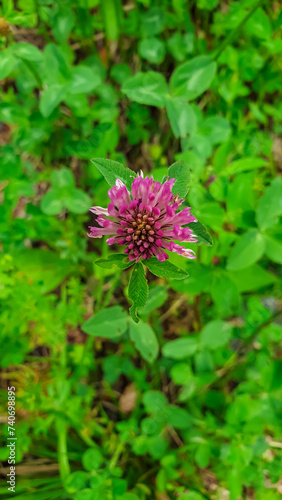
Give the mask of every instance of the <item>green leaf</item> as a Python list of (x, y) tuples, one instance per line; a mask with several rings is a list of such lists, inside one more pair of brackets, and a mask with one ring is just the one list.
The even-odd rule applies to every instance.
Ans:
[(136, 173), (125, 167), (120, 163), (112, 160), (99, 158), (95, 158), (91, 160), (91, 161), (96, 167), (104, 177), (110, 186), (114, 185), (117, 179), (121, 180), (125, 185), (129, 190), (133, 181), (136, 176)]
[(264, 270), (260, 265), (254, 264), (254, 265), (243, 270), (239, 270), (229, 273), (231, 278), (237, 286), (239, 291), (242, 293), (247, 292), (254, 290), (258, 290), (264, 287), (271, 285), (277, 281), (276, 276)]
[(256, 169), (267, 166), (267, 162), (261, 158), (251, 157), (247, 157), (235, 161), (230, 164), (223, 170), (221, 171), (222, 175), (234, 175), (239, 173)]
[(195, 460), (199, 467), (204, 468), (208, 466), (209, 465), (209, 461), (211, 454), (210, 455), (210, 450), (208, 445), (203, 443), (198, 446), (195, 456)]
[(227, 317), (233, 314), (238, 313), (238, 309), (240, 304), (240, 295), (237, 287), (232, 279), (229, 274), (221, 269), (217, 269), (213, 274), (214, 275), (212, 283), (210, 285), (210, 292), (215, 305), (217, 311), (220, 317)]
[(119, 337), (126, 331), (127, 327), (127, 323), (128, 317), (127, 315), (120, 306), (114, 306), (100, 311), (84, 323), (81, 328), (84, 332), (90, 335), (97, 336), (105, 338), (115, 338)]
[(172, 75), (170, 82), (170, 87), (173, 95), (184, 97), (189, 100), (194, 99), (207, 90), (210, 86), (216, 72), (216, 64), (210, 56), (201, 55), (192, 59), (189, 61), (182, 64), (176, 68)]
[(41, 209), (45, 214), (50, 215), (57, 215), (61, 213), (63, 209), (63, 202), (60, 196), (60, 194), (58, 190), (54, 189), (50, 189), (42, 199), (41, 202)]
[(208, 246), (212, 246), (213, 242), (211, 235), (208, 232), (205, 226), (203, 225), (198, 221), (199, 222), (192, 223), (190, 227), (193, 231), (193, 233), (197, 236), (198, 240), (198, 244), (203, 244)]
[(76, 471), (67, 476), (65, 483), (66, 490), (70, 493), (74, 493), (86, 487), (88, 478), (88, 474), (86, 472), (82, 471)]
[(71, 271), (70, 263), (66, 260), (62, 259), (59, 255), (52, 251), (39, 249), (34, 249), (30, 250), (21, 250), (19, 253), (15, 254), (15, 261), (22, 274), (28, 277), (28, 279), (32, 281), (33, 286), (37, 286), (42, 294), (48, 293), (58, 287), (63, 280)]
[(163, 304), (167, 299), (168, 294), (167, 293), (167, 288), (163, 286), (158, 286), (154, 288), (150, 288), (147, 301), (145, 305), (139, 313), (143, 316), (148, 315), (149, 313), (162, 306)]
[(143, 358), (151, 364), (156, 359), (158, 355), (159, 349), (158, 341), (154, 331), (148, 324), (140, 320), (138, 324), (130, 322), (130, 338), (135, 344), (136, 349), (138, 350)]
[(262, 235), (255, 229), (251, 229), (237, 240), (232, 250), (229, 258), (227, 264), (227, 269), (232, 270), (236, 270), (243, 269), (250, 266), (259, 260), (262, 256), (265, 250), (265, 241)]
[(191, 417), (187, 411), (183, 408), (173, 405), (168, 405), (165, 411), (165, 413), (167, 417), (167, 425), (169, 425), (177, 429), (186, 429), (190, 427), (191, 425)]
[(66, 168), (62, 168), (55, 170), (53, 170), (52, 173), (51, 177), (52, 183), (56, 189), (65, 187), (68, 188), (73, 188), (75, 185), (75, 180), (73, 174), (70, 169)]
[(23, 59), (34, 62), (41, 62), (43, 59), (43, 55), (42, 53), (35, 45), (24, 42), (20, 42), (15, 44), (14, 44), (12, 48), (13, 50), (14, 55), (15, 55), (20, 58)]
[(197, 218), (200, 217), (203, 222), (216, 231), (220, 230), (224, 220), (225, 212), (219, 203), (215, 202), (211, 202), (209, 203), (205, 203), (201, 205), (199, 209), (195, 209), (194, 212)]
[[(77, 491), (73, 497), (73, 500), (93, 500), (97, 498), (97, 496), (94, 497), (93, 494), (93, 489), (91, 488), (84, 488), (79, 491)], [(96, 476), (92, 476), (94, 477), (95, 480), (96, 478)], [(40, 500), (39, 498), (38, 500)]]
[(178, 194), (180, 198), (185, 198), (186, 194), (187, 196), (190, 180), (190, 169), (187, 163), (181, 160), (176, 162), (169, 167), (168, 173), (170, 178), (174, 178), (176, 180), (172, 190), (173, 194), (177, 195)]
[(110, 255), (107, 259), (101, 259), (95, 262), (95, 264), (102, 268), (109, 269), (113, 268), (114, 264), (115, 265), (120, 269), (126, 269), (134, 264), (130, 261), (126, 263), (127, 257), (125, 254), (112, 254), (114, 255)]
[(208, 136), (209, 141), (213, 144), (218, 144), (228, 141), (231, 131), (230, 124), (228, 120), (220, 116), (214, 116), (206, 119), (203, 124), (198, 131), (204, 135)]
[(217, 349), (217, 348), (225, 345), (229, 341), (231, 334), (232, 327), (227, 323), (223, 321), (219, 320), (215, 320), (206, 324), (202, 330), (200, 336), (201, 343), (206, 347), (213, 349)]
[(137, 323), (139, 319), (137, 315), (139, 308), (145, 306), (148, 295), (148, 286), (143, 265), (139, 262), (134, 265), (130, 278), (128, 290), (128, 295), (131, 302), (133, 303), (130, 309), (130, 314), (133, 320)]
[(64, 197), (64, 204), (69, 211), (74, 213), (77, 214), (81, 214), (86, 213), (91, 205), (91, 199), (88, 195), (88, 194), (79, 189), (74, 189), (69, 191), (69, 195), (68, 197)]
[(154, 257), (150, 257), (152, 258), (146, 260), (146, 265), (152, 274), (157, 276), (171, 279), (175, 279), (179, 280), (187, 277), (189, 273), (179, 268), (170, 262), (166, 260), (165, 262), (161, 262)]
[(145, 36), (150, 36), (155, 35), (161, 33), (164, 28), (164, 11), (160, 7), (154, 6), (156, 7), (151, 7), (142, 17), (142, 30)]
[(277, 222), (278, 216), (282, 215), (282, 177), (277, 177), (266, 190), (263, 196), (259, 201), (256, 214), (257, 222), (261, 229), (265, 229), (274, 226)]
[(167, 96), (166, 99), (166, 107), (169, 120), (175, 137), (186, 137), (187, 134), (191, 134), (195, 131), (196, 123), (197, 119), (192, 107), (182, 98)]
[(163, 356), (168, 357), (174, 359), (184, 359), (191, 356), (195, 353), (197, 349), (198, 343), (195, 337), (187, 337), (185, 338), (181, 338), (171, 341), (167, 343), (163, 346), (162, 351)]
[(44, 82), (48, 85), (62, 84), (68, 82), (71, 77), (70, 62), (66, 61), (66, 57), (65, 53), (61, 47), (52, 43), (45, 45), (44, 54), (44, 74)]
[(64, 98), (66, 94), (66, 89), (65, 85), (58, 84), (54, 84), (49, 87), (43, 91), (41, 97), (39, 107), (41, 113), (46, 119), (53, 112), (58, 105)]
[(2, 80), (6, 78), (13, 70), (16, 61), (14, 57), (11, 52), (6, 49), (7, 50), (2, 50), (0, 53), (0, 80)]
[(53, 33), (56, 39), (60, 43), (64, 43), (67, 39), (72, 29), (75, 24), (75, 17), (71, 9), (66, 6), (61, 5), (59, 9), (53, 17), (52, 28)]
[(100, 468), (100, 467), (104, 460), (104, 458), (99, 449), (95, 448), (88, 448), (84, 453), (82, 457), (82, 462), (85, 469), (85, 470), (90, 471), (95, 471)]
[(144, 104), (155, 106), (161, 108), (165, 106), (165, 97), (167, 93), (167, 85), (164, 76), (159, 73), (151, 71), (146, 73), (138, 73), (132, 77), (128, 78), (124, 84), (122, 88), (122, 92), (127, 95), (128, 98), (139, 103)]
[(101, 84), (101, 80), (99, 76), (94, 73), (92, 69), (84, 66), (77, 66), (72, 69), (71, 80), (67, 87), (67, 91), (71, 94), (88, 93), (92, 91), (96, 87)]
[(138, 51), (141, 57), (154, 64), (159, 64), (164, 61), (165, 53), (165, 45), (163, 41), (155, 37), (151, 37), (140, 41), (138, 47)]
[(268, 258), (274, 262), (279, 263), (277, 264), (282, 264), (282, 243), (280, 238), (280, 240), (271, 235), (266, 235), (265, 233), (264, 238), (266, 243), (266, 247), (265, 252)]
[(165, 395), (161, 392), (153, 390), (147, 390), (143, 395), (142, 400), (147, 413), (158, 414), (163, 414), (167, 406), (167, 400)]

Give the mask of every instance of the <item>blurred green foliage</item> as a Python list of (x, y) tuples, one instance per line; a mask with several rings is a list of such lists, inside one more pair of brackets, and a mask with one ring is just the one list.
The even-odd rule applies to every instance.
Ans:
[[(132, 2), (114, 0), (3, 0), (0, 9), (0, 230), (1, 250), (0, 254), (1, 414), (6, 422), (7, 380), (16, 387), (17, 439), (17, 500), (96, 500), (241, 499), (274, 500), (281, 494), (281, 370), (281, 284), (282, 238), (281, 229), (282, 201), (281, 89), (281, 12), (278, 1), (139, 0)], [(214, 245), (204, 233), (193, 263), (173, 254), (170, 261), (190, 274), (182, 280), (158, 278), (148, 272), (149, 284), (147, 304), (138, 310), (142, 321), (135, 325), (128, 315), (128, 271), (104, 264), (110, 252), (104, 241), (86, 239), (89, 205), (106, 206), (108, 185), (90, 159), (108, 157), (138, 172), (141, 168), (161, 181), (171, 163), (181, 159), (190, 165), (191, 179), (187, 201), (200, 221), (211, 231)], [(0, 499), (9, 499), (5, 477), (8, 457), (5, 429), (0, 454), (4, 464)]]

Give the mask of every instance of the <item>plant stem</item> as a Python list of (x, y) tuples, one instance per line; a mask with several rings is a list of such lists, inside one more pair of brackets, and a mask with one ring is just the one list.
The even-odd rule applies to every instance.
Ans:
[(58, 419), (56, 423), (56, 427), (58, 440), (58, 453), (60, 473), (61, 478), (63, 483), (66, 478), (70, 473), (70, 467), (68, 459), (67, 444), (67, 428), (66, 423), (63, 419)]
[(259, 5), (263, 3), (264, 0), (258, 0), (254, 5), (253, 7), (246, 15), (239, 24), (225, 39), (219, 47), (214, 55), (214, 60), (217, 60), (220, 55), (223, 51), (233, 40), (237, 35), (242, 28), (253, 14), (259, 6)]

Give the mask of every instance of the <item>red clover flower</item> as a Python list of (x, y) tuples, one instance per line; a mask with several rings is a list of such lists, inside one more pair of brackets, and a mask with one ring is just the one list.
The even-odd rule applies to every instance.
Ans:
[(191, 207), (186, 207), (177, 212), (184, 200), (173, 194), (172, 189), (176, 179), (169, 179), (162, 184), (153, 180), (153, 176), (144, 178), (142, 171), (133, 181), (130, 193), (125, 185), (121, 180), (117, 179), (115, 185), (109, 190), (108, 195), (111, 201), (106, 209), (99, 207), (91, 207), (90, 211), (97, 215), (97, 222), (100, 227), (90, 227), (89, 237), (100, 238), (105, 235), (111, 235), (107, 240), (108, 245), (118, 244), (126, 246), (124, 253), (128, 255), (129, 259), (136, 262), (142, 259), (148, 259), (154, 256), (162, 263), (169, 257), (165, 250), (171, 251), (190, 259), (195, 258), (195, 252), (176, 243), (172, 240), (183, 242), (196, 242), (197, 238), (189, 227), (180, 227), (197, 221), (191, 213)]

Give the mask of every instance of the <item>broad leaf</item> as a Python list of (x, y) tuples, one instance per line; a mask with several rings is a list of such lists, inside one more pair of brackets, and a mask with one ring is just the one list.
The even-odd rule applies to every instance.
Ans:
[(235, 161), (228, 165), (222, 172), (223, 175), (234, 175), (239, 173), (256, 169), (267, 166), (267, 162), (261, 158), (251, 157), (247, 157)]
[(140, 320), (138, 324), (130, 322), (130, 338), (135, 344), (136, 349), (140, 352), (141, 356), (147, 361), (151, 363), (157, 358), (159, 350), (158, 340), (151, 326), (147, 324)]
[(139, 262), (135, 264), (130, 277), (128, 289), (128, 294), (129, 298), (133, 303), (130, 309), (130, 313), (133, 320), (137, 323), (139, 320), (137, 313), (138, 313), (138, 309), (145, 306), (148, 295), (148, 286), (143, 265)]
[(161, 262), (154, 257), (146, 260), (146, 265), (152, 274), (157, 276), (171, 279), (175, 279), (179, 280), (187, 277), (188, 273), (166, 260), (165, 262)]
[(101, 83), (101, 79), (89, 68), (85, 66), (78, 66), (73, 68), (70, 82), (68, 85), (67, 89), (70, 94), (88, 93), (90, 92)]
[(282, 177), (277, 177), (266, 190), (263, 196), (259, 201), (257, 209), (256, 216), (258, 224), (261, 229), (265, 229), (274, 226), (277, 222), (278, 216), (282, 215)]
[(151, 71), (146, 73), (138, 73), (132, 77), (128, 78), (124, 84), (122, 88), (122, 92), (127, 95), (130, 99), (139, 103), (144, 104), (160, 107), (161, 108), (165, 106), (165, 96), (167, 93), (167, 87), (165, 79), (162, 74)]
[(167, 425), (171, 426), (177, 429), (186, 429), (191, 426), (191, 421), (192, 421), (191, 417), (187, 411), (183, 408), (173, 405), (168, 405), (165, 412), (166, 413), (167, 421)]
[(38, 63), (42, 61), (43, 59), (43, 54), (35, 45), (24, 42), (20, 42), (13, 45), (13, 53), (19, 58)]
[(203, 222), (216, 231), (220, 230), (224, 220), (225, 215), (225, 211), (219, 203), (215, 202), (203, 203), (199, 208), (194, 210), (194, 213), (198, 219), (198, 216)]
[(173, 73), (170, 82), (170, 87), (173, 95), (184, 97), (189, 100), (194, 99), (203, 93), (209, 88), (216, 72), (216, 64), (211, 57), (202, 55), (194, 58), (177, 67)]
[(167, 299), (168, 294), (167, 293), (167, 288), (164, 286), (158, 286), (154, 288), (150, 288), (147, 300), (145, 305), (139, 313), (143, 316), (142, 317), (147, 315), (154, 310), (162, 306), (163, 304)]
[(74, 213), (77, 214), (82, 214), (87, 212), (88, 211), (91, 204), (91, 200), (87, 193), (79, 189), (73, 189), (69, 191), (69, 195), (68, 196), (64, 198), (64, 204), (69, 211)]
[(65, 187), (67, 188), (71, 188), (75, 187), (75, 181), (74, 176), (71, 170), (63, 167), (64, 168), (57, 169), (52, 171), (51, 180), (52, 180), (52, 184), (56, 189)]
[(261, 266), (255, 264), (245, 269), (236, 271), (228, 273), (238, 288), (239, 292), (249, 292), (253, 290), (258, 290), (261, 288), (271, 285), (277, 281), (277, 277), (274, 275), (264, 270)]
[(182, 98), (168, 96), (166, 99), (166, 107), (169, 120), (175, 137), (186, 137), (186, 135), (194, 132), (196, 125), (196, 116), (191, 106)]
[(124, 312), (120, 306), (115, 306), (103, 310), (99, 312), (93, 316), (82, 325), (82, 330), (86, 333), (90, 335), (102, 337), (107, 338), (115, 338), (119, 337), (127, 330), (127, 325), (128, 315)]
[(190, 170), (188, 164), (184, 161), (179, 161), (172, 164), (169, 168), (168, 173), (170, 178), (175, 178), (175, 183), (173, 187), (172, 192), (176, 195), (178, 194), (180, 198), (184, 198), (187, 194), (189, 186), (190, 178)]
[(160, 64), (164, 59), (166, 50), (165, 49), (165, 45), (163, 41), (158, 39), (159, 38), (151, 37), (140, 41), (138, 47), (138, 51), (141, 57), (154, 64)]
[(232, 270), (236, 270), (243, 269), (250, 266), (259, 260), (262, 256), (265, 250), (265, 241), (262, 235), (255, 229), (251, 229), (237, 240), (228, 260), (227, 269)]
[(282, 264), (282, 243), (281, 238), (279, 239), (272, 235), (264, 235), (264, 238), (266, 243), (266, 247), (265, 252), (268, 258), (274, 262), (279, 263), (277, 264)]
[(197, 349), (198, 343), (195, 337), (187, 337), (185, 338), (181, 338), (171, 341), (167, 343), (163, 346), (162, 351), (163, 356), (175, 359), (183, 359), (193, 355)]
[(2, 50), (0, 53), (0, 80), (2, 80), (6, 78), (12, 71), (14, 67), (16, 60), (15, 58), (10, 51), (11, 50)]
[(219, 320), (215, 320), (206, 324), (202, 330), (200, 336), (201, 343), (206, 347), (212, 349), (216, 349), (224, 345), (229, 341), (231, 333), (232, 327), (227, 323), (223, 321)]
[(37, 286), (39, 291), (43, 294), (51, 291), (57, 288), (66, 276), (72, 272), (70, 264), (67, 260), (60, 258), (60, 256), (54, 252), (48, 250), (38, 249), (27, 250), (22, 250), (15, 254), (15, 260), (19, 269), (21, 270), (22, 275), (26, 276), (34, 286)]
[(64, 98), (66, 94), (66, 90), (65, 85), (58, 84), (54, 84), (49, 87), (43, 91), (40, 101), (39, 106), (40, 111), (46, 119), (55, 109), (58, 105)]
[(63, 209), (63, 202), (60, 196), (59, 190), (53, 189), (51, 188), (42, 199), (41, 202), (41, 209), (45, 214), (50, 215), (57, 215), (61, 213)]
[(136, 173), (125, 167), (120, 163), (112, 160), (99, 158), (95, 158), (91, 160), (92, 162), (104, 177), (110, 186), (114, 185), (117, 179), (121, 180), (127, 187), (129, 190), (135, 176), (137, 175), (135, 174)]
[(213, 144), (218, 144), (228, 141), (231, 131), (230, 123), (227, 119), (220, 116), (211, 116), (204, 121), (199, 130), (203, 135), (208, 137), (209, 141)]

